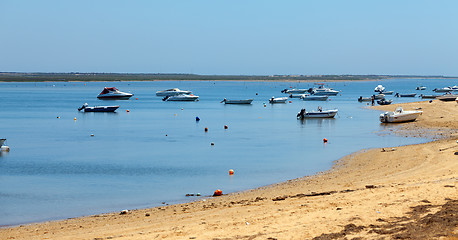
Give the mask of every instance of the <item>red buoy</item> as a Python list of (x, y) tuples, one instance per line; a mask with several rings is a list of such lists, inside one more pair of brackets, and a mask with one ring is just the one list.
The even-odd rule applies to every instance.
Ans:
[(323, 140), (324, 143), (327, 143), (328, 141), (325, 137)]
[(234, 174), (234, 170), (232, 169), (229, 170), (229, 175), (233, 175)]
[(226, 125), (225, 124), (224, 129), (228, 129), (228, 126)]
[(222, 195), (222, 191), (219, 189), (215, 190), (215, 191), (213, 195), (214, 196), (221, 196)]
[(205, 128), (205, 132), (208, 132), (208, 128), (206, 126)]

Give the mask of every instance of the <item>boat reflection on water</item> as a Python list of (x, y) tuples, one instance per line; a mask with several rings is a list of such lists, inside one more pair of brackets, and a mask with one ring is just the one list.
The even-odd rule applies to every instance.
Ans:
[(336, 119), (334, 118), (302, 118), (304, 119), (299, 119), (297, 120), (298, 124), (301, 128), (304, 128), (306, 125), (310, 127), (319, 127), (319, 128), (323, 127), (327, 127), (334, 126), (336, 122)]

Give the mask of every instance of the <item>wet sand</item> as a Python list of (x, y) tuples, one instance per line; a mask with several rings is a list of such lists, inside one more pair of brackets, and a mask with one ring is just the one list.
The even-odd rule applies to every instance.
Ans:
[[(432, 103), (424, 102), (402, 104), (405, 110), (422, 108), (423, 113), (416, 122), (397, 124), (384, 134), (398, 134), (408, 136), (431, 136), (439, 140), (427, 143), (393, 148), (382, 148), (363, 150), (338, 160), (331, 170), (322, 173), (248, 191), (226, 195), (221, 197), (199, 199), (190, 203), (137, 210), (129, 210), (128, 214), (112, 213), (0, 229), (0, 239), (315, 239), (458, 239), (458, 155), (454, 155), (458, 150), (458, 107), (456, 102), (441, 102), (435, 99)], [(393, 110), (397, 105), (373, 107), (378, 110)]]

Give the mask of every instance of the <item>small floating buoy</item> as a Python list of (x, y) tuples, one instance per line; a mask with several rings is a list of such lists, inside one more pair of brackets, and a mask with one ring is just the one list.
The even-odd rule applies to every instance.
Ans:
[(200, 118), (198, 117), (194, 118), (197, 120), (195, 121), (200, 121)]
[(0, 148), (1, 151), (9, 152), (10, 150), (9, 146), (1, 146), (1, 150)]
[(229, 170), (229, 175), (233, 175), (234, 174), (234, 170), (232, 169)]
[(289, 101), (289, 103), (292, 103), (292, 101)]
[(214, 196), (221, 196), (222, 195), (222, 191), (219, 189), (215, 190), (215, 191), (213, 195)]
[(214, 142), (211, 142), (211, 146), (214, 146), (215, 145)]
[(78, 119), (75, 117), (74, 120), (75, 121)]
[(92, 137), (95, 135), (93, 134), (89, 135)]
[(329, 142), (328, 141), (327, 138), (324, 138), (323, 141), (325, 143)]
[(183, 110), (183, 108), (180, 109)]
[(258, 95), (258, 93), (255, 94)]
[(224, 129), (228, 129), (228, 126), (226, 125), (225, 124)]
[(208, 128), (206, 126), (204, 130), (206, 132), (208, 132)]
[(138, 100), (138, 98), (135, 99)]
[(130, 112), (129, 108), (128, 110), (127, 108), (126, 112)]
[(61, 117), (57, 116), (58, 119), (61, 119), (59, 118)]

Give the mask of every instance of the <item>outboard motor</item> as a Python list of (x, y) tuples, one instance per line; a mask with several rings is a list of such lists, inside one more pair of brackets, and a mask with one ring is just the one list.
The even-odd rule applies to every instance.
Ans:
[(88, 105), (87, 103), (84, 103), (82, 107), (78, 108), (78, 111), (80, 111), (86, 108)]
[(281, 93), (286, 93), (287, 89), (283, 89), (285, 90), (281, 90)]
[(314, 92), (313, 91), (313, 88), (309, 88), (308, 91), (310, 93)]
[(166, 101), (170, 96), (167, 96), (163, 98), (162, 101)]
[(301, 110), (297, 115), (297, 117), (303, 119), (305, 115), (305, 108), (301, 109)]

